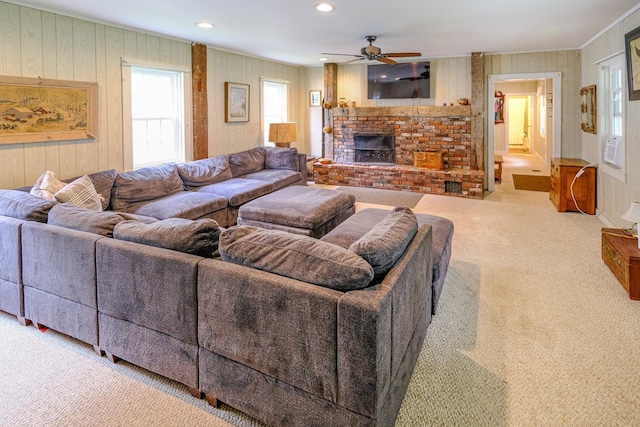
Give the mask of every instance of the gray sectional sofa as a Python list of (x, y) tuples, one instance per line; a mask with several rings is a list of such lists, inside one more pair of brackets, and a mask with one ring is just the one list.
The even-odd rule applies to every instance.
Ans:
[[(433, 294), (433, 229), (404, 207), (376, 215), (358, 212), (321, 239), (247, 226), (232, 226), (238, 207), (266, 190), (307, 183), (301, 156), (296, 153), (296, 163), (278, 150), (253, 150), (233, 155), (213, 159), (161, 168), (145, 175), (137, 171), (115, 174), (107, 205), (118, 210), (94, 211), (40, 199), (20, 191), (0, 190), (0, 310), (65, 333), (91, 345), (100, 354), (123, 359), (186, 385), (195, 396), (205, 395), (210, 402), (222, 401), (270, 425), (393, 425), (432, 316)], [(215, 195), (228, 200), (225, 208), (202, 208), (202, 199), (185, 195)], [(263, 166), (271, 154), (281, 166), (257, 170), (261, 155)], [(376, 223), (367, 231), (358, 226), (359, 218)], [(249, 195), (240, 197), (237, 188), (248, 184)], [(134, 201), (136, 179), (144, 189)], [(184, 185), (178, 192), (176, 173)], [(158, 178), (154, 187), (148, 175)], [(286, 174), (284, 182), (275, 178)]]

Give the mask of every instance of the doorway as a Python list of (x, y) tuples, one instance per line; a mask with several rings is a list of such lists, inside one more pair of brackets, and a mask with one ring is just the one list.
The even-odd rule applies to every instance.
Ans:
[(536, 111), (533, 107), (534, 96), (530, 95), (507, 95), (505, 101), (506, 113), (505, 118), (506, 130), (508, 145), (508, 153), (532, 154), (531, 146), (532, 128), (533, 115)]
[[(485, 111), (493, 111), (496, 91), (496, 84), (504, 82), (542, 81), (549, 82), (545, 87), (543, 95), (550, 100), (546, 108), (546, 139), (544, 144), (539, 144), (541, 151), (534, 153), (543, 160), (546, 168), (550, 167), (551, 157), (561, 157), (561, 115), (562, 95), (562, 77), (560, 72), (545, 72), (541, 73), (505, 74), (488, 75), (487, 94)], [(486, 114), (486, 120), (487, 138), (485, 146), (485, 166), (493, 165), (496, 151), (496, 121), (493, 114)], [(485, 174), (487, 191), (493, 191), (495, 183), (495, 172), (493, 167), (485, 167)]]

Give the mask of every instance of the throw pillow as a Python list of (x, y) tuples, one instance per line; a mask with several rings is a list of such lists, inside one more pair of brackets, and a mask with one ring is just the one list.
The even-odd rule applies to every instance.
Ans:
[(102, 198), (98, 195), (94, 186), (90, 178), (86, 175), (85, 175), (67, 185), (57, 192), (55, 194), (56, 200), (63, 203), (69, 203), (79, 207), (98, 211), (102, 211)]
[(417, 220), (415, 215), (409, 208), (403, 207), (396, 207), (381, 221), (372, 229), (352, 244), (350, 245), (349, 249), (363, 258), (372, 266), (376, 274), (383, 274), (389, 271), (402, 254), (417, 232), (418, 228)]
[(216, 221), (212, 219), (206, 219), (190, 220), (182, 218), (171, 218), (149, 224), (133, 221), (126, 221), (116, 224), (114, 231), (114, 238), (173, 250), (211, 258), (217, 255), (219, 237), (221, 229)]
[(45, 171), (36, 181), (30, 192), (31, 195), (37, 196), (49, 201), (55, 200), (55, 194), (67, 184), (57, 179), (52, 171)]
[[(91, 180), (97, 193), (102, 197), (102, 210), (108, 209), (110, 202), (112, 188), (116, 177), (116, 169), (110, 169), (88, 174), (88, 176)], [(65, 184), (72, 182), (81, 177), (77, 176), (72, 178), (63, 180)]]
[(296, 148), (265, 147), (265, 168), (272, 169), (277, 169), (298, 170), (298, 153)]
[(0, 215), (7, 216), (23, 220), (35, 221), (45, 223), (47, 222), (47, 217), (50, 210), (57, 202), (46, 200), (40, 197), (32, 195), (26, 192), (15, 190), (0, 190)]
[(139, 220), (136, 216), (132, 214), (110, 211), (100, 211), (82, 208), (68, 203), (63, 203), (55, 206), (50, 210), (47, 223), (53, 225), (62, 227), (101, 235), (107, 237), (113, 237), (113, 230), (118, 223), (129, 220)]
[(220, 156), (211, 158), (177, 164), (178, 172), (186, 188), (190, 190), (193, 190), (203, 186), (216, 183), (233, 178), (227, 156)]
[(247, 226), (236, 226), (223, 231), (220, 240), (220, 255), (222, 260), (269, 272), (340, 291), (347, 291), (366, 287), (374, 277), (374, 270), (364, 259), (352, 252), (334, 245), (306, 236), (294, 234), (278, 230), (270, 230)]

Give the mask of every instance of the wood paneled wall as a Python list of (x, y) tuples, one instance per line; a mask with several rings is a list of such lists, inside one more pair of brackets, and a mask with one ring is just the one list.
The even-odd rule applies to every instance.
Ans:
[[(297, 123), (298, 142), (291, 144), (302, 153), (310, 153), (309, 130), (304, 124), (308, 122), (308, 92), (303, 90), (304, 68), (236, 54), (211, 48), (209, 48), (207, 53), (209, 124), (209, 156), (213, 156), (240, 151), (263, 145), (263, 131), (261, 125), (261, 78), (290, 82), (289, 91), (290, 108), (288, 113), (289, 121)], [(250, 85), (249, 122), (231, 123), (224, 123), (224, 81)]]
[(122, 29), (12, 4), (0, 2), (0, 75), (95, 82), (99, 83), (99, 137), (95, 140), (0, 145), (0, 188), (14, 188), (32, 184), (44, 170), (51, 170), (60, 178), (67, 178), (95, 171), (112, 168), (123, 170), (123, 154), (121, 60), (125, 58), (184, 67), (189, 67), (191, 63), (190, 44), (133, 31)]
[[(629, 101), (626, 92), (623, 99), (623, 107), (625, 120), (624, 135), (626, 150), (626, 161), (627, 175), (626, 184), (606, 174), (599, 170), (597, 184), (597, 210), (608, 221), (618, 227), (630, 227), (629, 223), (620, 218), (628, 208), (631, 201), (640, 201), (640, 133), (640, 101)], [(582, 87), (595, 84), (597, 88), (597, 97), (600, 96), (600, 82), (598, 62), (620, 52), (625, 52), (624, 34), (640, 26), (640, 10), (636, 10), (617, 23), (582, 49)], [(581, 132), (580, 137), (582, 151), (581, 155), (587, 161), (595, 163), (599, 162), (605, 136), (601, 134), (595, 135)], [(600, 123), (597, 129), (602, 129)]]

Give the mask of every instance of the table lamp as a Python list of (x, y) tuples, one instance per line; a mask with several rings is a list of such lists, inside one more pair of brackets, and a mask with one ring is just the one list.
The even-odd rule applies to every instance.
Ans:
[[(638, 235), (638, 224), (640, 221), (640, 202), (634, 201), (626, 212), (622, 216), (621, 218), (627, 221), (634, 223), (632, 229), (632, 233), (637, 239)], [(640, 238), (638, 241), (638, 247), (640, 250)]]
[(269, 130), (269, 141), (274, 142), (277, 147), (290, 147), (290, 143), (295, 142), (297, 138), (296, 124), (292, 122), (286, 123), (271, 123)]

